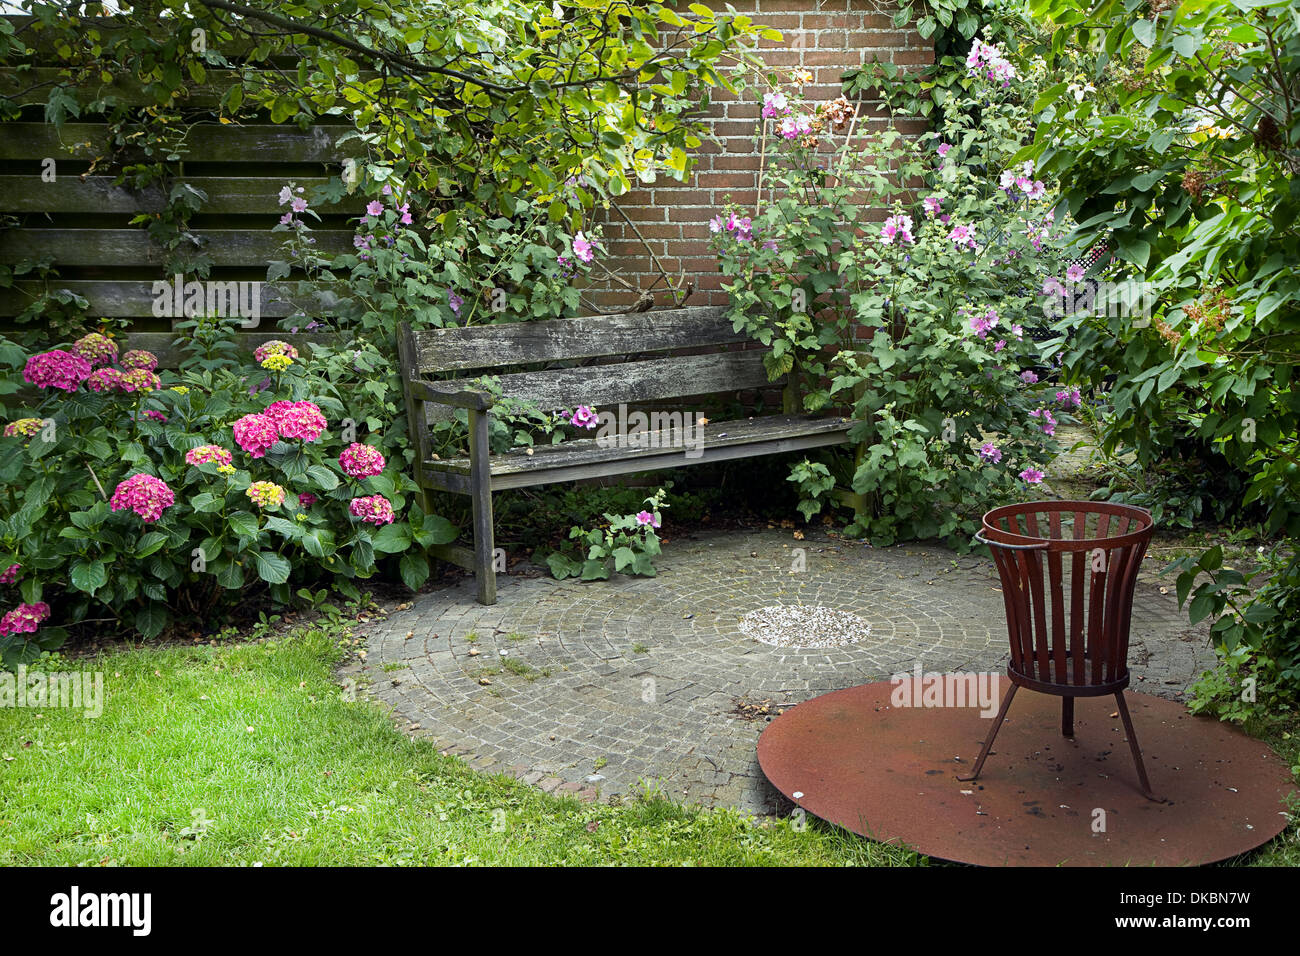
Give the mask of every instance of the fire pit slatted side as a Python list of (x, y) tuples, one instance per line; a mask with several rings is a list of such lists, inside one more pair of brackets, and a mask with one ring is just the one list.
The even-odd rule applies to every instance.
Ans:
[(985, 515), (978, 540), (990, 546), (1002, 583), (1010, 649), (1008, 672), (1012, 684), (969, 780), (978, 776), (1018, 686), (1062, 697), (1062, 734), (1073, 737), (1073, 698), (1079, 696), (1116, 695), (1144, 792), (1153, 799), (1122, 693), (1131, 680), (1127, 664), (1132, 609), (1138, 572), (1155, 525), (1148, 511), (1130, 506), (1082, 501), (1041, 501), (995, 508)]

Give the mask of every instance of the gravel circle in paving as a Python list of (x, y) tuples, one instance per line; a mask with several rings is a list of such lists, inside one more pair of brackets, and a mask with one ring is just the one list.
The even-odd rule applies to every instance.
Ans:
[[(477, 605), (470, 579), (414, 599), (411, 606), (369, 626), (366, 670), (372, 694), (386, 703), (417, 732), (483, 771), (508, 773), (551, 792), (573, 793), (583, 799), (614, 798), (654, 784), (674, 799), (774, 813), (781, 805), (758, 768), (755, 747), (768, 715), (823, 693), (914, 671), (1003, 671), (1008, 657), (1002, 595), (992, 561), (929, 545), (881, 549), (811, 533), (797, 541), (788, 530), (770, 529), (707, 534), (673, 540), (658, 560), (659, 576), (592, 582), (498, 575), (499, 604)], [(1166, 580), (1143, 574), (1135, 601), (1130, 658), (1135, 690), (1176, 697), (1214, 660), (1205, 627), (1189, 627)], [(860, 621), (858, 640), (822, 646), (779, 646), (757, 640), (741, 627), (746, 615), (771, 607), (822, 608)]]
[(740, 628), (742, 633), (763, 643), (786, 648), (810, 648), (835, 647), (857, 643), (870, 635), (870, 624), (853, 614), (819, 606), (787, 605), (776, 605), (751, 611), (741, 619)]

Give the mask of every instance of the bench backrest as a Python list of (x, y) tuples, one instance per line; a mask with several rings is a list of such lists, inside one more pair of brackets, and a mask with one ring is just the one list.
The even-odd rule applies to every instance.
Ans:
[[(403, 328), (405, 350), (418, 377), (459, 373), (443, 383), (465, 383), (506, 366), (597, 359), (599, 363), (529, 372), (498, 375), (504, 395), (537, 403), (543, 410), (571, 409), (577, 405), (605, 405), (621, 402), (643, 402), (769, 386), (762, 350), (724, 351), (725, 347), (748, 341), (746, 332), (735, 332), (722, 307), (697, 307), (661, 311), (415, 331)], [(709, 348), (706, 354), (663, 356), (626, 361), (627, 355)]]

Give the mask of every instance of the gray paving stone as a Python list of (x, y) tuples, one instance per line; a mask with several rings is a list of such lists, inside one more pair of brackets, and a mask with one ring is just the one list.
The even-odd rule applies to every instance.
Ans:
[[(880, 549), (811, 533), (797, 542), (788, 530), (768, 529), (680, 537), (665, 548), (656, 578), (589, 583), (500, 576), (498, 604), (488, 609), (475, 602), (472, 580), (418, 598), (411, 607), (367, 626), (369, 695), (391, 706), (400, 724), (487, 773), (505, 772), (541, 789), (607, 801), (640, 791), (640, 781), (659, 782), (670, 798), (772, 814), (781, 807), (757, 766), (755, 747), (766, 721), (744, 719), (735, 712), (741, 698), (787, 706), (838, 689), (914, 671), (1004, 671), (1007, 657), (1002, 597), (991, 561), (928, 545)], [(1136, 691), (1176, 698), (1214, 660), (1205, 626), (1189, 627), (1165, 578), (1143, 573), (1135, 601), (1130, 658)], [(817, 603), (857, 615), (872, 626), (867, 640), (839, 647), (801, 649), (770, 647), (739, 632), (742, 616), (762, 606)], [(528, 681), (502, 668), (489, 688), (477, 683), (482, 668), (500, 668), (499, 650), (551, 675)], [(805, 548), (808, 571), (789, 573), (792, 547)], [(584, 782), (594, 771), (607, 778), (594, 787)], [(410, 666), (385, 674), (383, 665), (403, 662)], [(472, 631), (480, 637), (473, 646), (463, 639)]]

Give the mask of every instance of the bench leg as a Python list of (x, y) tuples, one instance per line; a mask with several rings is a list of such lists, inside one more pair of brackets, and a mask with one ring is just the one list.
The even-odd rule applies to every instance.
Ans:
[(489, 460), (488, 423), (486, 413), (470, 409), (469, 418), (471, 445), (471, 472), (472, 516), (474, 540), (474, 569), (477, 587), (477, 600), (484, 605), (495, 605), (497, 599), (494, 563), (494, 542), (491, 480)]

